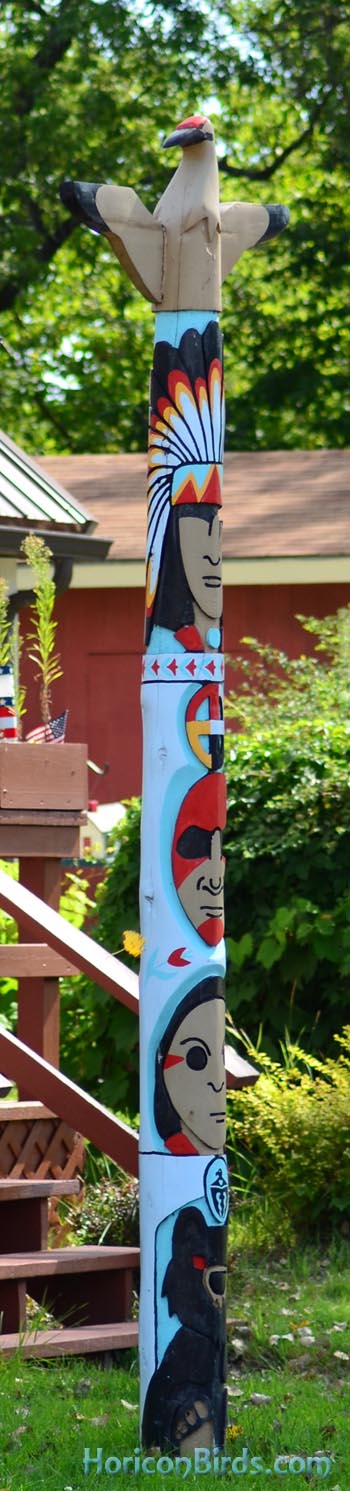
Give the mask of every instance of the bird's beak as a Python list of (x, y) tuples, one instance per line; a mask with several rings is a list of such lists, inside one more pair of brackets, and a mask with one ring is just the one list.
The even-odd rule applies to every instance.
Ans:
[(209, 140), (213, 140), (214, 137), (212, 132), (200, 126), (196, 127), (178, 128), (169, 136), (163, 142), (164, 148), (171, 148), (176, 146), (183, 148)]

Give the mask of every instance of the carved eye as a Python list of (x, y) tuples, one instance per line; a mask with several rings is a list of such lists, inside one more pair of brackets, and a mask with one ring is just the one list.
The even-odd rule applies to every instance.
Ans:
[(192, 1045), (186, 1053), (186, 1062), (190, 1069), (196, 1071), (204, 1070), (207, 1064), (208, 1059), (207, 1054), (203, 1047), (196, 1045)]

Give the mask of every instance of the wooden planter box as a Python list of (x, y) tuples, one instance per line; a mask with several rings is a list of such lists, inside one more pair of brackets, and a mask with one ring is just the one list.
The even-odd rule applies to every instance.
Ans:
[(87, 747), (80, 744), (34, 744), (18, 742), (8, 743), (0, 741), (0, 810), (47, 810), (80, 811), (87, 806)]
[(78, 856), (79, 830), (82, 813), (86, 810), (88, 798), (87, 769), (87, 747), (83, 744), (40, 744), (0, 742), (0, 856), (4, 857), (52, 855), (56, 858)]

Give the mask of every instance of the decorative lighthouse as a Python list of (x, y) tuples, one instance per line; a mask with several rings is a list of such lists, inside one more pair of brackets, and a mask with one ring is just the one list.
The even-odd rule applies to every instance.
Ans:
[(145, 655), (142, 670), (144, 753), (140, 896), (142, 933), (145, 940), (140, 987), (141, 1119), (140, 1147), (141, 1247), (142, 1273), (140, 1323), (141, 1412), (143, 1444), (190, 1455), (196, 1446), (222, 1448), (225, 1431), (225, 1304), (228, 1186), (225, 1147), (224, 860), (221, 846), (225, 821), (225, 781), (223, 773), (223, 698), (221, 524), (224, 427), (222, 339), (218, 324), (222, 281), (243, 252), (277, 235), (289, 220), (286, 208), (244, 203), (220, 203), (213, 127), (208, 119), (196, 114), (177, 127), (164, 146), (182, 148), (181, 162), (152, 216), (131, 188), (64, 182), (61, 199), (83, 222), (106, 236), (134, 284), (153, 302), (156, 315), (149, 430)]

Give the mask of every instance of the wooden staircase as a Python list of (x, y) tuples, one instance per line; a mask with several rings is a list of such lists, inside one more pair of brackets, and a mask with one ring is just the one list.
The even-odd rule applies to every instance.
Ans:
[[(0, 856), (19, 860), (19, 882), (0, 870), (0, 903), (18, 923), (21, 941), (0, 946), (0, 976), (18, 979), (18, 1008), (16, 1037), (0, 1026), (0, 1070), (18, 1087), (19, 1104), (0, 1104), (0, 1357), (20, 1348), (24, 1356), (44, 1356), (118, 1349), (136, 1344), (138, 1326), (131, 1319), (132, 1282), (139, 1263), (138, 1248), (99, 1247), (47, 1249), (49, 1198), (72, 1194), (80, 1188), (74, 1176), (81, 1167), (81, 1135), (131, 1174), (137, 1175), (138, 1153), (137, 1134), (60, 1072), (59, 1032), (60, 1014), (59, 977), (83, 970), (128, 1007), (137, 1010), (137, 975), (58, 915), (63, 862), (79, 856), (79, 830), (88, 795), (85, 745), (26, 745), (18, 748), (0, 741)], [(38, 1306), (38, 1328), (32, 1310), (28, 1314), (28, 1294)], [(43, 1304), (51, 1311), (42, 1330), (40, 1324)]]
[[(74, 1180), (63, 1182), (32, 1180), (13, 1181), (4, 1179), (0, 1184), (0, 1312), (1, 1318), (0, 1355), (7, 1356), (20, 1348), (24, 1356), (57, 1356), (119, 1349), (137, 1345), (137, 1323), (131, 1319), (133, 1279), (139, 1268), (139, 1249), (135, 1247), (84, 1246), (50, 1249), (46, 1248), (49, 1198), (79, 1192), (79, 1182)], [(37, 1303), (40, 1322), (40, 1305), (54, 1317), (55, 1323), (49, 1330), (39, 1325), (34, 1330), (27, 1325), (27, 1295)], [(26, 1249), (22, 1252), (17, 1251), (19, 1239), (25, 1239)]]
[[(139, 1267), (139, 1252), (137, 1248), (86, 1247), (47, 1250), (47, 1209), (49, 1195), (69, 1194), (76, 1181), (43, 1181), (29, 1177), (20, 1181), (0, 1180), (0, 1309), (3, 1313), (0, 1354), (6, 1355), (21, 1347), (24, 1356), (47, 1356), (96, 1352), (134, 1346), (137, 1341), (137, 1324), (130, 1319), (133, 1271)], [(22, 1097), (39, 1100), (46, 1109), (93, 1143), (131, 1174), (138, 1174), (137, 1134), (59, 1071), (57, 994), (50, 988), (68, 968), (86, 972), (98, 985), (138, 1014), (138, 982), (135, 974), (83, 932), (69, 925), (54, 907), (0, 870), (0, 905), (22, 925), (34, 942), (0, 948), (0, 973), (19, 977), (19, 1010), (24, 968), (26, 972), (25, 986), (32, 980), (33, 994), (29, 1002), (25, 988), (24, 1012), (20, 1029), (26, 1041), (0, 1027), (0, 1068), (16, 1082)], [(60, 1327), (27, 1332), (26, 1310), (27, 1292), (40, 1304), (46, 1302)], [(254, 1068), (226, 1047), (228, 1087), (251, 1085), (258, 1075)], [(18, 1241), (25, 1242), (26, 1252), (18, 1252)], [(53, 1042), (52, 1011), (56, 1011)]]

